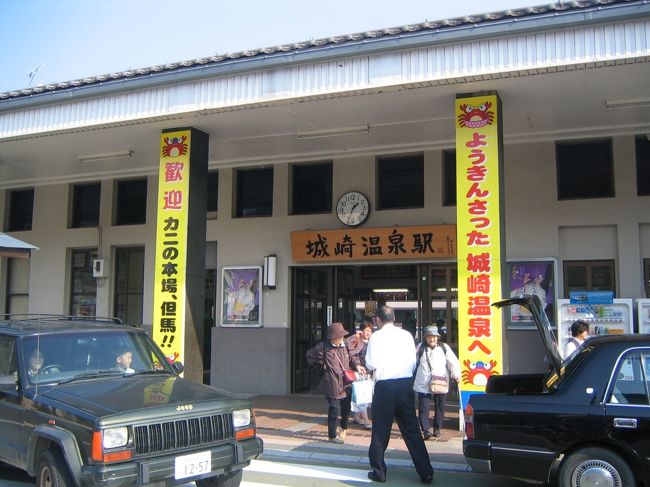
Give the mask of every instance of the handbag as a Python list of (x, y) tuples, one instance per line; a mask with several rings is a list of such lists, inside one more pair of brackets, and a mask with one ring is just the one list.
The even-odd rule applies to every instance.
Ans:
[(446, 376), (432, 376), (429, 386), (430, 389), (433, 394), (444, 394), (448, 393), (449, 388), (449, 384)]
[[(430, 380), (429, 387), (431, 393), (436, 394), (444, 394), (448, 393), (449, 389), (449, 385), (447, 376), (438, 376), (432, 375), (431, 382)], [(425, 349), (425, 356), (430, 372), (432, 369), (431, 363), (429, 357), (426, 353)], [(443, 347), (443, 351), (447, 352), (446, 351)]]
[(350, 369), (345, 369), (344, 372), (344, 379), (347, 384), (355, 383), (356, 379), (356, 375), (354, 371)]
[(352, 400), (356, 405), (365, 404), (371, 404), (374, 390), (374, 381), (371, 379), (362, 379), (364, 380), (355, 381), (352, 385)]
[(346, 369), (343, 365), (338, 355), (336, 355), (336, 357), (343, 371), (343, 378), (346, 385), (349, 385), (355, 382), (357, 377), (354, 371), (350, 369)]

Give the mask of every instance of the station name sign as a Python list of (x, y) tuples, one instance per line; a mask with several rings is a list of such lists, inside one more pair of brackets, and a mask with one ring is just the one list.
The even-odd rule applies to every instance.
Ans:
[(370, 261), (385, 260), (441, 259), (455, 258), (457, 250), (456, 241), (456, 224), (422, 226), (367, 228), (332, 230), (316, 230), (291, 232), (292, 255), (294, 262)]

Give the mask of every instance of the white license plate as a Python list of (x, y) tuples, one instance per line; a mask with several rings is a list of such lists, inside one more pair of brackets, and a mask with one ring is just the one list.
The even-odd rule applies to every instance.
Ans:
[(175, 479), (182, 479), (207, 473), (211, 471), (211, 455), (210, 451), (202, 452), (175, 457)]

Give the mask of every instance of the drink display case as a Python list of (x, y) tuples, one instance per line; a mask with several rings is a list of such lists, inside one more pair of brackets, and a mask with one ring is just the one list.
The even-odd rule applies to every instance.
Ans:
[(643, 299), (636, 299), (637, 309), (637, 313), (638, 333), (650, 333), (650, 299), (645, 298)]
[[(571, 337), (571, 324), (577, 320), (582, 320), (590, 324), (590, 335), (633, 333), (633, 299), (613, 299), (613, 303), (575, 303), (568, 299), (558, 299), (557, 303), (558, 343), (559, 349), (563, 350), (564, 346)], [(650, 319), (647, 314), (650, 307), (649, 299), (646, 310), (646, 319), (650, 333)]]

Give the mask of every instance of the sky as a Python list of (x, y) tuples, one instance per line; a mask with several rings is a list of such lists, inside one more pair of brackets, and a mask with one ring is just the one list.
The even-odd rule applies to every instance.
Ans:
[(4, 53), (0, 57), (0, 93), (46, 84), (222, 54), (404, 25), (534, 5), (548, 5), (550, 0), (243, 0), (0, 0), (0, 45)]

